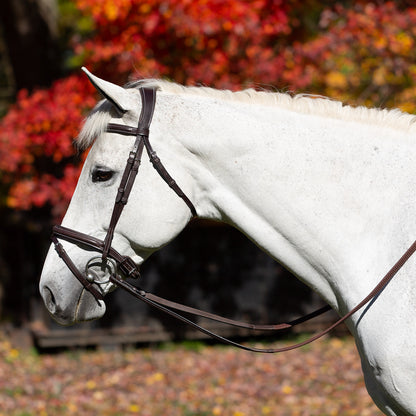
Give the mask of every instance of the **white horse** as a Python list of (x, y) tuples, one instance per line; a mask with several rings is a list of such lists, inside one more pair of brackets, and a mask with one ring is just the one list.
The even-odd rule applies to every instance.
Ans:
[[(416, 130), (413, 116), (394, 111), (349, 107), (327, 99), (248, 90), (235, 93), (206, 88), (186, 87), (158, 80), (149, 80), (122, 88), (87, 73), (90, 79), (106, 99), (98, 105), (86, 121), (79, 139), (80, 146), (92, 146), (62, 225), (99, 238), (105, 236), (121, 174), (135, 138), (105, 132), (108, 122), (136, 127), (141, 107), (138, 85), (152, 85), (158, 88), (156, 106), (149, 139), (168, 170), (195, 205), (199, 217), (222, 221), (239, 229), (272, 257), (282, 263), (322, 296), (340, 314), (346, 313), (362, 300), (416, 238)], [(416, 415), (416, 257), (413, 257), (401, 270), (376, 299), (346, 322), (356, 340), (369, 393), (382, 411), (388, 415)], [(191, 218), (190, 210), (165, 183), (145, 158), (138, 174), (132, 193), (116, 228), (113, 247), (140, 264), (153, 252), (165, 245), (181, 232)], [(66, 324), (99, 318), (105, 313), (105, 302), (96, 300), (74, 277), (52, 247), (46, 259), (40, 283), (40, 290), (48, 309), (58, 322)], [(63, 244), (78, 267), (83, 270), (92, 254), (72, 244)], [(99, 289), (106, 294), (113, 287), (107, 283)]]

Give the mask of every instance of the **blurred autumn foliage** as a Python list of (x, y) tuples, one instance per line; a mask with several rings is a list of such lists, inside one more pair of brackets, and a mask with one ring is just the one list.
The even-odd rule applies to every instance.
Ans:
[[(75, 5), (81, 15), (92, 20), (90, 35), (86, 40), (74, 34), (71, 41), (74, 63), (83, 64), (101, 77), (122, 84), (131, 77), (165, 77), (186, 84), (199, 84), (234, 89), (249, 86), (274, 86), (284, 90), (318, 93), (357, 104), (398, 107), (411, 112), (415, 110), (416, 84), (416, 7), (407, 7), (395, 2), (341, 2), (329, 7), (318, 1), (244, 0), (146, 0), (76, 0)], [(56, 81), (49, 90), (39, 90), (30, 95), (21, 90), (15, 103), (0, 123), (0, 164), (2, 188), (2, 203), (14, 209), (27, 209), (49, 205), (58, 217), (63, 212), (74, 187), (78, 173), (79, 158), (74, 158), (73, 140), (85, 115), (95, 102), (94, 93), (78, 70), (75, 75)]]
[(169, 0), (60, 0), (65, 30), (75, 27), (68, 37), (66, 66), (73, 74), (54, 82), (51, 88), (19, 92), (15, 103), (0, 122), (0, 209), (16, 212), (35, 212), (40, 209), (58, 219), (64, 212), (75, 185), (82, 157), (76, 153), (73, 143), (83, 119), (98, 98), (78, 69), (83, 64), (98, 76), (120, 84), (137, 77), (163, 77), (185, 84), (202, 84), (219, 88), (239, 89), (247, 87), (272, 88), (288, 91), (322, 94), (354, 104), (397, 107), (409, 112), (416, 112), (416, 7), (413, 2), (344, 0), (339, 2), (311, 0)]
[[(0, 167), (3, 183), (10, 184), (6, 203), (10, 208), (27, 209), (34, 207), (43, 207), (48, 201), (56, 212), (61, 213), (65, 210), (67, 202), (70, 198), (79, 173), (77, 165), (79, 161), (74, 154), (73, 139), (77, 134), (80, 123), (86, 111), (92, 107), (95, 102), (90, 85), (85, 79), (70, 75), (68, 78), (58, 81), (48, 90), (38, 90), (29, 96), (25, 90), (20, 91), (16, 103), (10, 110), (1, 123), (2, 132), (0, 136)], [(59, 175), (55, 166), (62, 164), (62, 169)]]
[[(89, 19), (90, 29), (87, 36), (74, 33), (71, 40), (72, 65), (79, 67), (81, 63), (100, 76), (114, 82), (123, 83), (132, 77), (165, 77), (186, 84), (201, 84), (222, 88), (237, 89), (250, 86), (273, 86), (279, 89), (323, 94), (355, 104), (395, 107), (411, 112), (416, 109), (416, 7), (411, 7), (402, 2), (369, 2), (359, 1), (328, 3), (311, 0), (249, 0), (171, 0), (75, 0), (78, 19)], [(85, 115), (95, 102), (94, 93), (78, 70), (74, 75), (56, 81), (50, 89), (36, 91), (30, 95), (24, 91), (19, 92), (16, 103), (0, 123), (0, 159), (2, 204), (15, 209), (49, 206), (58, 217), (63, 213), (76, 181), (80, 159), (74, 156), (73, 140)]]

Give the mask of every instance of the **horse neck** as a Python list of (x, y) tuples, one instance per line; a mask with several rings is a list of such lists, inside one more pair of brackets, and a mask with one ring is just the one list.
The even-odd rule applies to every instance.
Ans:
[[(404, 233), (403, 221), (413, 217), (414, 173), (415, 162), (412, 137), (403, 131), (372, 124), (298, 113), (271, 107), (250, 106), (246, 104), (212, 103), (208, 102), (204, 104), (204, 112), (190, 119), (183, 137), (186, 146), (199, 161), (193, 177), (197, 178), (199, 212), (205, 217), (220, 220), (235, 226), (278, 261), (284, 264), (334, 306), (342, 310), (351, 308), (382, 275), (416, 235), (415, 220)], [(347, 297), (340, 288), (351, 288)]]

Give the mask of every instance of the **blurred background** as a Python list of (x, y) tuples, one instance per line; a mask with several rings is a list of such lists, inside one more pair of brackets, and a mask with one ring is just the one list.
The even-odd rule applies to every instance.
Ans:
[[(61, 220), (75, 186), (84, 155), (77, 153), (73, 145), (83, 119), (98, 98), (79, 68), (83, 65), (100, 77), (119, 84), (142, 77), (161, 77), (188, 85), (202, 85), (234, 90), (250, 87), (294, 93), (321, 94), (350, 104), (403, 109), (412, 114), (416, 109), (416, 8), (412, 1), (215, 0), (3, 0), (0, 9), (0, 326), (22, 343), (35, 342), (40, 348), (113, 342), (136, 342), (193, 337), (185, 328), (154, 312), (117, 290), (109, 299), (109, 310), (102, 320), (64, 330), (53, 324), (42, 306), (37, 286), (52, 224)], [(295, 317), (320, 305), (320, 299), (232, 228), (196, 221), (173, 243), (151, 258), (143, 268), (143, 286), (162, 296), (237, 318), (258, 322), (272, 322)]]

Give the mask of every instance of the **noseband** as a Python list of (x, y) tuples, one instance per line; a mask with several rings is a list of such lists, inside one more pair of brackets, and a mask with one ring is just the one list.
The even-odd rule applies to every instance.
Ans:
[[(124, 279), (129, 278), (139, 279), (140, 275), (140, 269), (131, 258), (120, 254), (111, 246), (115, 229), (131, 191), (140, 166), (143, 149), (145, 148), (153, 166), (160, 176), (179, 197), (184, 201), (191, 211), (193, 217), (197, 217), (197, 212), (194, 205), (166, 170), (150, 143), (149, 138), (149, 130), (154, 111), (156, 99), (156, 88), (141, 87), (140, 91), (142, 103), (141, 112), (137, 128), (120, 124), (109, 123), (106, 132), (135, 137), (135, 142), (129, 155), (116, 197), (109, 226), (104, 240), (58, 225), (53, 227), (51, 239), (58, 254), (73, 274), (87, 291), (91, 293), (98, 303), (104, 299), (102, 285), (111, 283), (124, 289), (138, 299), (184, 322), (198, 330), (222, 342), (253, 352), (274, 353), (292, 350), (310, 343), (328, 333), (342, 323), (365, 305), (376, 298), (416, 250), (416, 240), (372, 291), (353, 309), (328, 328), (303, 342), (280, 348), (268, 348), (264, 349), (246, 346), (225, 338), (206, 329), (176, 312), (175, 310), (217, 321), (222, 323), (252, 330), (269, 331), (275, 331), (286, 330), (326, 312), (332, 308), (326, 306), (298, 319), (285, 323), (273, 325), (255, 325), (229, 319), (167, 300), (145, 291), (129, 283)], [(101, 256), (94, 255), (87, 263), (84, 273), (79, 270), (69, 256), (59, 240), (64, 240), (85, 250), (101, 253)]]

